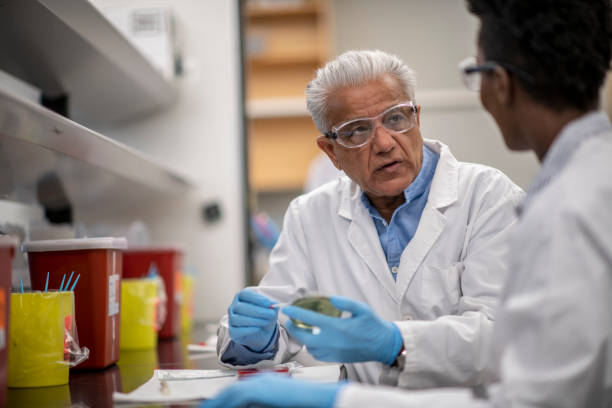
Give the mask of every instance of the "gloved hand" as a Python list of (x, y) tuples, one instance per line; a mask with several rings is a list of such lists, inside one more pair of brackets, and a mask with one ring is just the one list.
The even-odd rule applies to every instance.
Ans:
[(320, 328), (320, 332), (316, 334), (308, 330), (301, 329), (288, 320), (285, 326), (288, 332), (298, 341), (306, 346), (310, 354), (320, 361), (333, 362), (354, 362), (377, 361), (390, 365), (394, 362), (402, 347), (401, 333), (395, 324), (383, 320), (366, 304), (343, 297), (333, 295), (330, 299), (333, 306), (341, 310), (351, 312), (352, 316), (348, 318), (340, 318), (332, 317), (294, 306), (287, 306), (282, 309), (283, 313), (306, 324)]
[(238, 381), (224, 390), (213, 399), (205, 401), (200, 408), (227, 408), (261, 406), (282, 408), (286, 407), (303, 408), (332, 408), (339, 389), (346, 383), (316, 383), (293, 379), (286, 376), (274, 374), (261, 374)]
[(277, 329), (277, 321), (278, 309), (269, 307), (276, 303), (264, 296), (252, 290), (244, 289), (236, 294), (232, 303), (228, 309), (228, 315), (229, 331), (231, 339), (236, 343), (247, 347), (254, 352), (259, 352), (265, 349), (274, 337)]

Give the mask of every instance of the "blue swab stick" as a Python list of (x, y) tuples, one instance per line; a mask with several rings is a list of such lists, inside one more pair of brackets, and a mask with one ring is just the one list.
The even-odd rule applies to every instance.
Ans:
[(64, 288), (65, 291), (67, 291), (69, 286), (74, 273), (74, 271), (72, 271), (72, 272), (66, 283), (65, 287)]
[(64, 283), (65, 277), (65, 273), (62, 278), (61, 285), (60, 283), (59, 291), (62, 291)]
[(45, 292), (47, 292), (49, 279), (49, 273), (48, 271), (47, 275), (45, 287)]
[(23, 282), (21, 276), (20, 279), (20, 283), (21, 291), (22, 295), (24, 293)]
[(70, 291), (74, 291), (74, 289), (80, 277), (80, 274), (78, 274), (73, 284), (71, 289), (70, 290)]

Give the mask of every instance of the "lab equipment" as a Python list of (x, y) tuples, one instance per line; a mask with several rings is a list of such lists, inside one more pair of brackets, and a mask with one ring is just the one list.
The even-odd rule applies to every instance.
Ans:
[(8, 356), (8, 345), (9, 323), (10, 319), (9, 308), (10, 302), (8, 298), (11, 286), (12, 270), (12, 263), (15, 253), (15, 249), (19, 243), (17, 238), (9, 236), (0, 236), (0, 406), (7, 406), (7, 394)]
[(78, 274), (75, 280), (75, 281), (70, 289), (70, 291), (74, 291), (75, 288), (78, 281), (80, 277), (80, 274)]
[(402, 339), (400, 331), (395, 324), (382, 320), (367, 304), (338, 296), (330, 297), (331, 305), (340, 310), (350, 312), (352, 316), (345, 318), (336, 318), (294, 306), (286, 306), (281, 311), (291, 318), (296, 319), (310, 326), (320, 327), (320, 334), (315, 334), (300, 328), (291, 321), (286, 324), (287, 331), (298, 341), (306, 346), (310, 354), (320, 361), (335, 362), (357, 362), (378, 361), (388, 365), (392, 365), (402, 346)]
[(70, 283), (74, 274), (74, 271), (72, 271), (68, 279), (64, 288), (64, 290), (68, 290), (68, 289), (70, 285)]
[[(122, 250), (128, 246), (125, 238), (89, 238), (33, 241), (25, 242), (22, 247), (28, 255), (32, 289), (43, 291), (47, 272), (50, 274), (49, 281), (50, 287), (58, 287), (61, 279), (63, 291), (69, 291), (70, 275), (79, 275), (79, 285), (74, 288), (75, 316), (79, 324), (79, 342), (91, 350), (91, 358), (75, 368), (82, 369), (91, 368), (102, 369), (114, 363), (119, 359), (120, 333), (120, 298), (122, 267)], [(69, 279), (63, 281), (67, 274)]]
[[(152, 378), (128, 394), (115, 392), (112, 397), (115, 403), (123, 402), (128, 403), (161, 402), (166, 403), (190, 401), (213, 397), (238, 380), (235, 370), (156, 370)], [(292, 373), (293, 379), (303, 379), (315, 381), (319, 383), (336, 383), (340, 374), (339, 365), (326, 365), (322, 366), (296, 368)], [(170, 391), (169, 395), (162, 395), (161, 390), (161, 380), (165, 381)], [(164, 375), (164, 379), (159, 377), (162, 373), (171, 374), (172, 379)], [(239, 381), (242, 383), (247, 381)]]
[(181, 307), (181, 329), (183, 333), (187, 333), (191, 331), (193, 325), (194, 307), (194, 290), (195, 280), (193, 276), (184, 272), (181, 276), (182, 282), (181, 287), (183, 291), (183, 301)]
[(234, 377), (238, 374), (233, 370), (154, 370), (154, 377), (159, 380), (172, 381), (215, 378), (226, 377)]
[(257, 368), (241, 369), (237, 370), (238, 379), (243, 379), (255, 375), (268, 373), (269, 374), (276, 374), (289, 376), (297, 369), (303, 367), (300, 363), (293, 361), (290, 362), (276, 365), (271, 367), (261, 368)]
[(270, 218), (268, 214), (263, 211), (252, 216), (250, 222), (251, 228), (258, 242), (269, 251), (272, 250), (278, 239), (280, 234), (280, 230), (277, 224)]
[(120, 350), (143, 349), (150, 349), (156, 347), (157, 343), (157, 330), (158, 326), (157, 315), (158, 289), (161, 278), (155, 278), (131, 279), (123, 279), (121, 286), (121, 327)]
[(181, 322), (181, 306), (183, 302), (183, 292), (181, 287), (182, 279), (181, 265), (183, 254), (181, 249), (174, 247), (144, 247), (126, 250), (123, 255), (124, 271), (123, 278), (142, 278), (149, 275), (150, 271), (157, 270), (163, 281), (166, 294), (166, 316), (160, 329), (158, 335), (160, 339), (176, 337), (180, 332)]
[(74, 319), (74, 294), (68, 291), (54, 292), (35, 292), (11, 293), (11, 323), (9, 337), (11, 347), (8, 360), (9, 364), (8, 386), (17, 388), (54, 386), (68, 384), (68, 369), (86, 360), (89, 354), (89, 350), (79, 347), (76, 332), (76, 327)]
[[(305, 309), (311, 310), (318, 313), (333, 317), (340, 317), (342, 312), (332, 305), (329, 297), (321, 296), (310, 296), (306, 297), (300, 298), (291, 303), (293, 305)], [(320, 332), (314, 327), (304, 323), (299, 320), (291, 318), (292, 322), (299, 328), (313, 331), (313, 333)]]

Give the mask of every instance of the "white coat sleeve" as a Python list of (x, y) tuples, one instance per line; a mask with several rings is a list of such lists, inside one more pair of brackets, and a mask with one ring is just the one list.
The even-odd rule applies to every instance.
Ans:
[[(459, 269), (460, 298), (456, 311), (451, 315), (445, 315), (433, 320), (395, 322), (401, 330), (406, 352), (405, 367), (398, 379), (398, 386), (411, 389), (444, 386), (462, 386), (479, 384), (493, 379), (487, 372), (488, 353), (491, 341), (496, 308), (507, 272), (508, 238), (517, 218), (516, 207), (525, 193), (500, 173), (478, 199), (479, 208), (472, 215), (467, 227)], [(383, 376), (393, 369), (385, 366)]]
[[(299, 214), (299, 196), (290, 205), (285, 215), (282, 232), (276, 245), (270, 255), (270, 265), (269, 270), (258, 286), (252, 289), (282, 304), (289, 303), (295, 299), (317, 290), (315, 282), (312, 276), (305, 237)], [(279, 312), (279, 331), (278, 350), (273, 359), (263, 360), (256, 364), (246, 365), (241, 367), (265, 367), (289, 361), (294, 356), (301, 350), (302, 346), (291, 338), (284, 327), (287, 317)], [(218, 339), (217, 350), (218, 356), (222, 356), (230, 341), (227, 314), (221, 319), (218, 331)], [(219, 360), (221, 364), (228, 366)]]
[(466, 388), (452, 388), (421, 391), (407, 391), (393, 388), (355, 384), (349, 384), (341, 388), (337, 396), (333, 408), (373, 407), (400, 408), (491, 408), (490, 402), (473, 398), (471, 390)]
[(498, 325), (495, 334), (495, 343), (500, 345), (496, 353), (501, 355), (498, 368), (503, 374), (499, 404), (504, 406), (568, 408), (573, 407), (609, 407), (611, 395), (606, 395), (606, 383), (610, 383), (611, 352), (612, 320), (612, 220), (610, 216), (610, 196), (599, 203), (582, 209), (585, 214), (579, 216), (576, 211), (564, 211), (558, 216), (551, 216), (550, 208), (543, 208), (528, 220), (528, 228), (520, 230), (523, 240), (516, 241), (512, 248), (520, 257), (511, 264), (516, 270), (506, 289), (500, 307)]

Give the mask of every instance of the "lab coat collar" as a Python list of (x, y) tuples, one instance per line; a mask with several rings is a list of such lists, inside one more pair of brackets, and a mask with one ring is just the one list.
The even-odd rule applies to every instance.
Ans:
[(428, 206), (434, 208), (441, 209), (450, 206), (458, 200), (459, 180), (459, 163), (446, 145), (436, 140), (424, 139), (424, 143), (432, 150), (440, 155), (432, 183), (428, 199)]
[[(458, 162), (446, 145), (436, 140), (424, 139), (425, 145), (440, 156), (436, 167), (429, 194), (427, 205), (434, 208), (441, 209), (449, 206), (458, 200), (458, 187), (459, 181), (458, 166)], [(348, 180), (349, 187), (342, 189), (342, 196), (338, 213), (340, 216), (349, 220), (353, 220), (356, 214), (362, 213), (363, 205), (361, 201), (362, 189), (354, 181)]]
[(536, 177), (528, 189), (526, 198), (517, 210), (520, 215), (529, 205), (535, 196), (547, 186), (554, 178), (560, 174), (579, 147), (583, 143), (588, 139), (592, 137), (603, 133), (612, 131), (612, 126), (608, 117), (603, 111), (596, 111), (585, 115), (567, 124), (555, 139), (545, 157), (541, 168)]
[(442, 210), (458, 200), (458, 163), (446, 145), (437, 141), (424, 139), (424, 143), (435, 152), (440, 155), (429, 193), (428, 200), (420, 220), (427, 219), (424, 223), (420, 222), (414, 238), (404, 251), (400, 264), (401, 270), (399, 275), (397, 285), (389, 271), (374, 223), (360, 199), (362, 192), (361, 188), (352, 180), (346, 179), (340, 184), (342, 196), (338, 212), (339, 216), (351, 221), (348, 231), (348, 240), (393, 299), (397, 302), (405, 291), (418, 267), (446, 225), (446, 219)]

